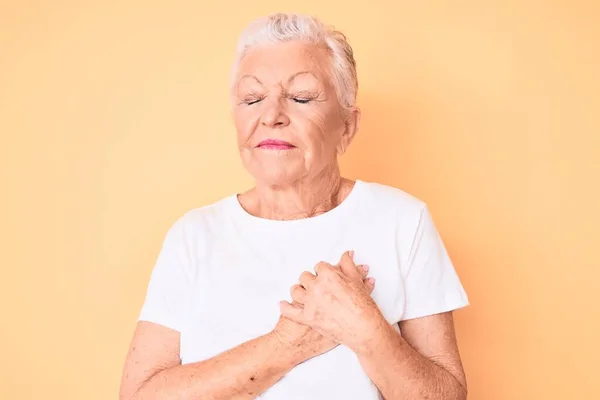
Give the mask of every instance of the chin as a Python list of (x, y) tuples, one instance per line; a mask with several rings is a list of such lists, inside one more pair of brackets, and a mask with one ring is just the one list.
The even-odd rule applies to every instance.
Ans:
[(303, 178), (306, 174), (306, 169), (303, 162), (299, 160), (289, 159), (275, 159), (267, 158), (265, 159), (242, 159), (243, 165), (257, 183), (276, 186), (289, 184)]
[(298, 171), (293, 171), (275, 168), (269, 168), (265, 169), (261, 169), (260, 171), (251, 171), (252, 175), (256, 181), (258, 183), (275, 186), (279, 186), (288, 184), (293, 182), (301, 178), (302, 174)]

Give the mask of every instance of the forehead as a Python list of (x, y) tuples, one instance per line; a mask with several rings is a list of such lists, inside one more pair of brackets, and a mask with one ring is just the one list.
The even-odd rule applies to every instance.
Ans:
[(329, 57), (325, 49), (310, 43), (299, 41), (292, 41), (290, 42), (262, 45), (251, 48), (241, 60), (238, 71), (237, 80), (246, 75), (251, 75), (256, 77), (260, 81), (264, 83), (277, 83), (285, 81), (295, 74), (302, 72), (311, 72), (320, 81), (325, 85), (329, 84)]

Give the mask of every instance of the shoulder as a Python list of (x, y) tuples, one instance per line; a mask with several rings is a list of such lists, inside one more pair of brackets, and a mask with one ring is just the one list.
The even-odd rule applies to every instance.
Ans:
[(431, 220), (431, 215), (427, 203), (414, 195), (399, 188), (374, 182), (361, 182), (364, 187), (363, 194), (364, 208), (367, 213), (367, 217), (374, 221), (374, 216), (384, 226), (388, 226), (395, 231), (398, 239), (402, 243), (412, 243), (419, 230)]
[(366, 201), (373, 207), (381, 211), (391, 212), (395, 214), (406, 215), (420, 215), (427, 206), (423, 200), (399, 188), (375, 182), (360, 181), (364, 188), (364, 192), (366, 197)]
[(185, 212), (177, 218), (172, 223), (167, 232), (167, 238), (170, 237), (181, 239), (196, 239), (211, 232), (211, 231), (223, 226), (224, 220), (228, 215), (227, 209), (231, 206), (232, 197), (228, 196), (210, 204), (190, 209)]

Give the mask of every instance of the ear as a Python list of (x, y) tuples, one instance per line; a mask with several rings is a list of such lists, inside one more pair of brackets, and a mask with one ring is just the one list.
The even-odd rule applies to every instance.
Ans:
[(355, 107), (348, 113), (345, 122), (345, 129), (343, 133), (340, 141), (338, 145), (337, 150), (338, 155), (344, 154), (358, 131), (360, 123), (360, 119), (361, 113), (359, 108)]

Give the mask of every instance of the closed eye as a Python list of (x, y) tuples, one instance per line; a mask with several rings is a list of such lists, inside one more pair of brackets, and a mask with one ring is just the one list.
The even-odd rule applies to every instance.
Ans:
[(257, 103), (261, 101), (262, 99), (259, 98), (259, 99), (248, 100), (244, 102), (248, 105), (252, 105)]
[(301, 98), (292, 98), (296, 103), (305, 104), (311, 101), (311, 99)]

